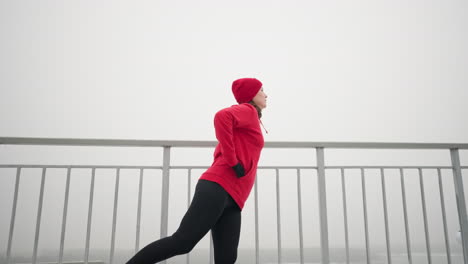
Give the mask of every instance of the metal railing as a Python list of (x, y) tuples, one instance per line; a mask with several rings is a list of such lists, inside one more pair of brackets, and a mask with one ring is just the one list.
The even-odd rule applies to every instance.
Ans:
[[(321, 256), (322, 263), (330, 263), (329, 241), (327, 211), (326, 170), (340, 170), (341, 178), (344, 232), (346, 251), (346, 263), (350, 262), (347, 205), (345, 175), (345, 170), (360, 170), (364, 224), (366, 257), (367, 263), (371, 262), (369, 239), (365, 169), (376, 169), (380, 171), (384, 219), (387, 262), (392, 264), (385, 175), (385, 169), (399, 169), (408, 263), (413, 263), (412, 259), (408, 221), (407, 202), (404, 175), (405, 169), (418, 169), (425, 239), (428, 264), (432, 263), (424, 188), (423, 169), (431, 169), (437, 171), (444, 232), (444, 239), (447, 255), (447, 263), (451, 263), (450, 246), (448, 239), (444, 192), (442, 187), (441, 170), (452, 170), (458, 214), (458, 221), (461, 229), (463, 258), (465, 263), (468, 263), (468, 225), (465, 200), (463, 188), (462, 169), (468, 169), (460, 165), (459, 149), (468, 150), (468, 144), (403, 143), (306, 142), (266, 142), (265, 148), (316, 149), (316, 164), (304, 166), (261, 166), (258, 170), (275, 170), (276, 180), (277, 255), (278, 263), (282, 263), (282, 236), (279, 175), (281, 169), (295, 169), (297, 177), (297, 190), (300, 263), (304, 263), (304, 252), (301, 181), (301, 172), (305, 170), (314, 170), (317, 174), (317, 191), (318, 195)], [(115, 183), (109, 263), (114, 263), (115, 241), (120, 175), (121, 169), (138, 169), (140, 173), (138, 199), (135, 252), (140, 246), (143, 170), (162, 170), (161, 214), (160, 237), (168, 236), (170, 170), (177, 169), (187, 170), (188, 182), (188, 197), (187, 206), (190, 202), (191, 192), (190, 181), (193, 169), (205, 169), (207, 166), (171, 166), (171, 149), (180, 147), (187, 148), (211, 148), (217, 146), (215, 141), (176, 141), (130, 140), (74, 139), (30, 138), (12, 138), (0, 137), (0, 145), (80, 146), (107, 147), (154, 147), (163, 149), (162, 166), (121, 166), (69, 165), (3, 164), (0, 168), (16, 168), (15, 185), (6, 256), (8, 264), (11, 264), (12, 246), (15, 229), (18, 194), (22, 168), (40, 168), (42, 171), (35, 231), (32, 263), (38, 263), (37, 257), (43, 206), (44, 190), (47, 169), (62, 168), (67, 170), (64, 205), (62, 216), (60, 247), (58, 263), (65, 263), (63, 257), (65, 236), (66, 232), (71, 171), (80, 168), (87, 168), (92, 170), (87, 221), (87, 227), (84, 263), (90, 263), (89, 256), (94, 186), (96, 169), (116, 169), (116, 179)], [(326, 166), (324, 149), (440, 149), (449, 150), (452, 166)], [(259, 221), (258, 186), (257, 182), (253, 189), (255, 218), (255, 245), (256, 263), (260, 263)], [(187, 264), (191, 261), (187, 256)], [(212, 256), (209, 263), (213, 263)]]

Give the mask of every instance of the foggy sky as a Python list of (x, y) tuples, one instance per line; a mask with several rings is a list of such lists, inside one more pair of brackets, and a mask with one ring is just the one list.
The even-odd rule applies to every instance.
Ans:
[(137, 3), (114, 1), (1, 1), (1, 86), (0, 120), (2, 136), (12, 136), (213, 140), (212, 117), (215, 111), (235, 103), (229, 87), (234, 79), (247, 76), (256, 77), (263, 82), (269, 106), (262, 121), (270, 132), (266, 140), (449, 142), (467, 142), (468, 136), (466, 117), (468, 45), (467, 33), (466, 3), (462, 1), (289, 1), (238, 1), (231, 3), (216, 1), (141, 1)]

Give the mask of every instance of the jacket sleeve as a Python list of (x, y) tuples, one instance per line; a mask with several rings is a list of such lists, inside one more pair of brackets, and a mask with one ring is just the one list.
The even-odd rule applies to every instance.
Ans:
[(243, 105), (237, 105), (227, 108), (223, 109), (216, 113), (214, 120), (215, 131), (216, 137), (218, 141), (221, 148), (221, 152), (224, 159), (229, 166), (235, 166), (239, 161), (237, 157), (236, 152), (234, 141), (234, 129), (237, 128), (248, 127), (258, 116), (257, 112), (254, 107), (243, 103)]
[(215, 131), (216, 137), (218, 141), (221, 148), (222, 155), (226, 162), (230, 167), (235, 166), (238, 162), (234, 143), (233, 134), (233, 130), (236, 125), (236, 122), (233, 114), (227, 109), (223, 109), (216, 113), (214, 120)]

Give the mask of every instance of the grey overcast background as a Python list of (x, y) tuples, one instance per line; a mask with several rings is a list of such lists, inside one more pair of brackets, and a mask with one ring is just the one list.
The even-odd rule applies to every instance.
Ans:
[(264, 123), (270, 133), (266, 140), (457, 142), (468, 142), (467, 102), (468, 96), (468, 22), (466, 1), (266, 1), (1, 1), (1, 87), (0, 120), (2, 136), (213, 140), (212, 116), (218, 109), (235, 103), (230, 90), (231, 82), (236, 78), (247, 76), (260, 78), (269, 97), (269, 108), (265, 112)]
[[(44, 137), (175, 140), (215, 140), (212, 119), (217, 110), (235, 104), (230, 88), (231, 82), (239, 77), (255, 77), (261, 80), (268, 95), (268, 107), (264, 112), (263, 122), (269, 133), (265, 135), (265, 141), (335, 141), (468, 143), (468, 1), (449, 0), (409, 1), (404, 0), (382, 1), (365, 0), (349, 1), (206, 1), (49, 1), (2, 1), (0, 5), (0, 137)], [(110, 157), (101, 149), (92, 152), (78, 147), (81, 158), (72, 159), (72, 163), (99, 161), (103, 163), (126, 162), (134, 155), (142, 157), (135, 164), (154, 164), (162, 155), (148, 150), (113, 149)], [(46, 157), (40, 148), (1, 147), (1, 163), (59, 161), (62, 149), (50, 148)], [(113, 186), (97, 194), (96, 226), (103, 225), (102, 237), (94, 237), (92, 246), (108, 249)], [(15, 238), (14, 252), (31, 252), (36, 209), (25, 209), (20, 214), (19, 231)], [(272, 153), (266, 151), (262, 162), (276, 164), (304, 164), (314, 152)], [(26, 172), (24, 183), (23, 208), (36, 208), (39, 182), (38, 172)], [(174, 163), (209, 164), (212, 149), (196, 154), (190, 150), (174, 152)], [(117, 248), (133, 248), (134, 218), (118, 223)], [(333, 220), (341, 215), (332, 208), (329, 213), (331, 246), (343, 247), (341, 223)], [(71, 212), (76, 219), (86, 214), (86, 199), (89, 176), (77, 185), (75, 201), (84, 200), (82, 208)], [(171, 215), (170, 230), (174, 230), (185, 209), (186, 199), (178, 200), (176, 187), (171, 199), (175, 214)], [(52, 220), (42, 226), (55, 239), (41, 240), (40, 249), (58, 248), (59, 231)], [(269, 230), (270, 219), (259, 219), (265, 222), (260, 243), (266, 247), (276, 247), (275, 224)], [(2, 207), (10, 211), (14, 179), (2, 179)], [(146, 222), (142, 245), (158, 235), (159, 219)], [(71, 248), (82, 246), (84, 229), (82, 225), (67, 237), (66, 245)], [(363, 248), (362, 220), (350, 228), (352, 245)], [(445, 165), (451, 164), (447, 152), (424, 153), (423, 159)], [(377, 245), (384, 245), (382, 221), (377, 219), (370, 239)], [(63, 193), (64, 177), (50, 171), (52, 180), (45, 186)], [(401, 212), (395, 216), (395, 244), (403, 243)], [(415, 244), (424, 249), (420, 214), (412, 224), (416, 227)], [(456, 208), (452, 205), (448, 209), (451, 239), (457, 229)], [(6, 249), (9, 217), (1, 219), (1, 250)], [(252, 225), (245, 224), (241, 246), (252, 247)], [(113, 172), (104, 172), (97, 186), (113, 185)], [(284, 247), (298, 248), (297, 238), (283, 233)], [(385, 152), (406, 165), (416, 152), (404, 155)], [(137, 185), (130, 182), (131, 174), (122, 184), (134, 198)], [(316, 236), (306, 240), (306, 246), (318, 246), (320, 240), (315, 225)], [(63, 196), (44, 198), (60, 209)], [(247, 204), (246, 222), (252, 223), (253, 201)], [(259, 189), (261, 199), (267, 204), (271, 189)], [(293, 212), (285, 216), (283, 227), (296, 222)], [(275, 217), (275, 207), (264, 206), (264, 215)], [(274, 177), (262, 177), (262, 185), (274, 186)], [(332, 152), (341, 163), (348, 163), (349, 156)], [(359, 176), (348, 182), (352, 198), (353, 185), (359, 186)], [(284, 188), (294, 193), (294, 182), (283, 181)], [(433, 174), (426, 188), (438, 190)], [(371, 199), (369, 207), (381, 209), (381, 201)], [(135, 204), (121, 199), (123, 208), (135, 208)], [(340, 188), (329, 192), (336, 200), (340, 199)], [(440, 227), (432, 238), (442, 242)], [(416, 174), (407, 183), (418, 187)], [(369, 179), (369, 184), (379, 186), (378, 177)], [(303, 191), (316, 203), (315, 192)], [(303, 181), (304, 186), (314, 186), (315, 180)], [(158, 189), (157, 184), (149, 179), (146, 185)], [(359, 197), (349, 202), (359, 208)], [(339, 177), (331, 175), (329, 181), (338, 183)], [(194, 171), (194, 181), (203, 171)], [(462, 152), (462, 160), (468, 160), (467, 152)], [(394, 189), (394, 197), (399, 197), (399, 189)], [(317, 215), (304, 215), (315, 221)], [(447, 196), (448, 202), (454, 203), (453, 196)], [(47, 212), (59, 216), (60, 210)], [(416, 198), (413, 207), (420, 211)], [(441, 212), (428, 210), (438, 217)], [(94, 155), (96, 151), (102, 154), (99, 159)], [(209, 246), (205, 239), (201, 246)]]

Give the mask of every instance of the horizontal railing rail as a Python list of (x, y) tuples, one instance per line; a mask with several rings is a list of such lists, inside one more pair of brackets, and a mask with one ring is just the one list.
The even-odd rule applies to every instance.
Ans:
[[(216, 147), (217, 141), (201, 141), (179, 140), (147, 140), (115, 139), (82, 139), (60, 138), (33, 138), (11, 137), (0, 137), (0, 145), (47, 145), (51, 146), (55, 145), (74, 146), (92, 146), (129, 147), (195, 147), (199, 148), (204, 147)], [(328, 148), (351, 149), (468, 149), (468, 143), (421, 143), (381, 142), (325, 142), (293, 141), (289, 142), (283, 141), (276, 141), (274, 142), (265, 142), (265, 148)]]
[[(385, 237), (388, 264), (392, 262), (390, 244), (390, 239), (385, 172), (390, 169), (399, 170), (401, 186), (405, 229), (406, 246), (408, 261), (412, 263), (411, 247), (404, 177), (406, 170), (414, 169), (418, 171), (421, 204), (427, 256), (427, 262), (432, 263), (424, 185), (423, 170), (436, 170), (439, 184), (439, 192), (443, 221), (444, 237), (448, 263), (451, 263), (450, 248), (448, 238), (443, 186), (441, 178), (441, 170), (452, 170), (459, 222), (461, 228), (463, 257), (468, 264), (468, 226), (462, 176), (462, 171), (468, 167), (460, 165), (459, 149), (468, 149), (468, 144), (442, 143), (377, 143), (355, 142), (265, 142), (265, 148), (308, 148), (316, 150), (317, 160), (315, 165), (293, 166), (260, 166), (259, 170), (274, 170), (276, 181), (276, 208), (278, 263), (282, 263), (282, 231), (280, 199), (281, 188), (279, 179), (281, 170), (295, 170), (297, 178), (297, 190), (300, 263), (305, 263), (304, 250), (302, 213), (301, 172), (312, 169), (317, 175), (317, 191), (318, 195), (321, 255), (322, 263), (330, 263), (327, 209), (326, 178), (326, 171), (339, 170), (341, 174), (342, 197), (346, 252), (346, 263), (350, 262), (345, 172), (349, 170), (360, 170), (365, 239), (366, 259), (370, 264), (370, 250), (366, 188), (366, 170), (379, 169), (384, 215)], [(162, 172), (161, 214), (161, 222), (160, 233), (161, 237), (166, 236), (168, 229), (169, 197), (169, 176), (171, 170), (187, 170), (188, 184), (187, 207), (190, 203), (191, 191), (190, 181), (193, 169), (206, 169), (208, 166), (201, 166), (171, 165), (170, 161), (171, 147), (195, 148), (216, 147), (216, 141), (180, 141), (134, 140), (78, 139), (38, 138), (15, 138), (0, 137), (0, 145), (80, 146), (107, 147), (161, 147), (163, 151), (162, 165), (158, 166), (118, 165), (85, 165), (0, 164), (0, 168), (16, 169), (16, 178), (7, 249), (7, 264), (11, 263), (12, 244), (15, 225), (19, 185), (22, 169), (31, 168), (42, 169), (33, 256), (33, 263), (37, 263), (38, 245), (44, 195), (44, 185), (47, 169), (67, 169), (67, 176), (61, 235), (59, 263), (65, 263), (63, 255), (71, 169), (92, 169), (92, 175), (90, 188), (84, 263), (90, 263), (89, 255), (94, 186), (97, 169), (116, 169), (116, 174), (114, 195), (111, 245), (109, 263), (114, 263), (115, 239), (120, 176), (121, 169), (135, 169), (140, 170), (135, 251), (139, 249), (143, 171), (148, 170), (158, 170)], [(450, 151), (452, 166), (386, 166), (325, 166), (325, 159), (324, 150), (329, 148), (340, 149), (445, 149)], [(253, 190), (255, 211), (255, 239), (256, 263), (260, 263), (259, 252), (258, 188), (256, 183)], [(211, 257), (209, 263), (214, 263)], [(189, 255), (186, 263), (190, 262)]]

